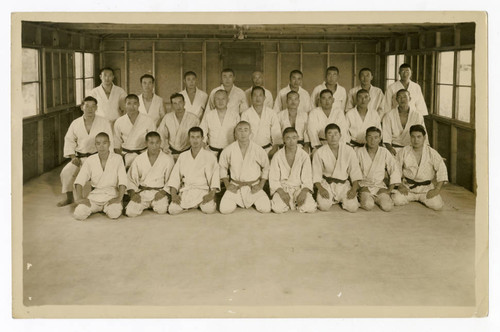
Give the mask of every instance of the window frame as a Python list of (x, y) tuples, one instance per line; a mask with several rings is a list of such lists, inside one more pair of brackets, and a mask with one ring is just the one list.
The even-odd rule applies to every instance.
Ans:
[(23, 113), (23, 120), (33, 118), (38, 116), (44, 114), (43, 105), (43, 100), (46, 98), (43, 94), (43, 87), (42, 80), (43, 82), (42, 73), (42, 65), (43, 67), (42, 58), (42, 51), (44, 51), (39, 48), (33, 47), (24, 47), (23, 45), (22, 49), (29, 49), (37, 51), (38, 65), (38, 81), (30, 81), (24, 82), (21, 77), (21, 94), (23, 86), (34, 83), (38, 83), (38, 109), (35, 114), (26, 116), (24, 116), (24, 110)]
[[(386, 62), (385, 83), (385, 91), (392, 84), (400, 80), (399, 73), (399, 66), (407, 61), (407, 55), (404, 53), (393, 53), (391, 54), (386, 54)], [(390, 57), (393, 56), (394, 58), (394, 68), (393, 66), (394, 79), (388, 78), (387, 72), (388, 74), (388, 66), (387, 68), (388, 61), (389, 63), (388, 58)], [(400, 63), (400, 57), (402, 57), (402, 61)], [(390, 81), (391, 83), (388, 82)]]
[[(95, 87), (95, 60), (96, 58), (95, 53), (91, 52), (79, 51), (74, 51), (74, 75), (75, 97), (75, 102), (77, 105), (81, 103), (86, 96), (85, 84), (87, 79), (92, 79), (93, 83), (92, 86)], [(88, 54), (92, 56), (92, 61), (94, 65), (92, 69), (92, 76), (87, 77), (85, 71), (86, 70), (85, 63), (85, 55)], [(76, 55), (77, 53), (81, 54), (81, 71), (82, 75), (81, 78), (77, 78), (76, 71)], [(77, 81), (81, 81), (82, 85), (81, 86), (81, 91), (80, 92), (82, 97), (81, 101), (78, 101), (77, 96)]]

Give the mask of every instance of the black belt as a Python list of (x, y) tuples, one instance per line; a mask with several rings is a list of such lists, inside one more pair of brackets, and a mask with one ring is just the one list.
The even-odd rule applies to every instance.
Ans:
[(179, 151), (170, 146), (169, 148), (171, 152), (171, 154), (180, 154), (184, 152), (189, 150), (191, 148), (184, 149), (186, 150)]
[(266, 148), (272, 147), (272, 144), (270, 143), (266, 144), (268, 145), (262, 146), (263, 149), (268, 149)]
[(151, 187), (140, 185), (139, 184), (139, 189), (142, 190), (161, 190), (165, 187)]
[(85, 153), (75, 152), (76, 157), (81, 158), (83, 158), (88, 157), (97, 153), (98, 152), (90, 153)]
[(318, 139), (322, 142), (327, 141), (326, 138), (320, 138)]
[(405, 176), (406, 181), (410, 184), (411, 184), (410, 189), (413, 189), (419, 186), (424, 186), (429, 185), (433, 182), (430, 180), (425, 181), (421, 182), (418, 182), (413, 180), (406, 177)]
[(405, 147), (397, 144), (392, 143), (392, 145), (391, 143), (392, 147), (400, 148), (404, 148)]
[(296, 142), (299, 144), (304, 145), (305, 144), (304, 140), (300, 140)]
[(209, 145), (210, 150), (215, 151), (213, 152), (218, 152), (218, 153), (222, 152), (223, 149), (221, 148), (216, 148)]
[(363, 147), (365, 144), (360, 143), (353, 140), (352, 141), (351, 139), (350, 144), (355, 146), (358, 147)]
[(126, 153), (135, 153), (139, 154), (145, 150), (147, 149), (145, 148), (138, 150), (131, 150), (124, 148), (122, 148), (122, 151)]
[(323, 175), (323, 179), (325, 179), (328, 184), (334, 183), (339, 184), (337, 183), (342, 183), (342, 184), (346, 182), (348, 180), (341, 180), (336, 178), (330, 177), (326, 177), (328, 176)]

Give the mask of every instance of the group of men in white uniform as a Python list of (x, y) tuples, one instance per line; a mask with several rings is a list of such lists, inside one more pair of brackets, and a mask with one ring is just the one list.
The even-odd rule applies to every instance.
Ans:
[[(184, 76), (185, 90), (170, 96), (172, 111), (166, 114), (162, 98), (154, 94), (154, 77), (148, 74), (141, 76), (142, 95), (129, 94), (113, 84), (113, 69), (103, 68), (100, 75), (102, 84), (94, 89), (81, 105), (83, 116), (73, 121), (65, 137), (64, 155), (72, 160), (62, 169), (61, 178), (65, 199), (57, 204), (62, 206), (76, 202), (74, 217), (83, 221), (92, 213), (103, 211), (111, 218), (118, 218), (122, 212), (123, 198), (128, 191), (129, 200), (124, 212), (131, 217), (140, 215), (144, 209), (151, 208), (158, 213), (176, 214), (191, 208), (199, 208), (206, 213), (216, 212), (216, 194), (223, 190), (218, 210), (224, 214), (233, 212), (237, 207), (248, 208), (254, 206), (260, 212), (282, 213), (292, 209), (302, 212), (326, 211), (337, 202), (348, 212), (355, 212), (359, 206), (370, 211), (376, 203), (383, 211), (390, 211), (394, 205), (403, 205), (411, 201), (418, 201), (435, 210), (442, 209), (443, 202), (439, 193), (447, 177), (446, 166), (437, 152), (429, 146), (423, 118), (427, 111), (420, 87), (410, 80), (412, 71), (406, 63), (400, 67), (400, 79), (387, 89), (386, 95), (378, 88), (371, 85), (373, 77), (370, 69), (364, 67), (359, 73), (360, 85), (347, 92), (338, 82), (339, 70), (335, 67), (327, 68), (325, 81), (316, 87), (311, 95), (301, 87), (303, 74), (297, 70), (290, 72), (290, 84), (280, 91), (273, 105), (271, 92), (263, 87), (263, 73), (258, 71), (252, 75), (253, 87), (244, 91), (234, 85), (235, 74), (230, 68), (221, 72), (221, 84), (208, 95), (197, 88), (197, 75), (188, 71)], [(88, 197), (84, 198), (84, 187), (89, 181), (92, 187)]]

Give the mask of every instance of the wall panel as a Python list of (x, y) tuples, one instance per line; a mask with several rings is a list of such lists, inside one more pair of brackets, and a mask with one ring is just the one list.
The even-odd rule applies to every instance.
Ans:
[(277, 53), (265, 53), (264, 56), (264, 84), (266, 88), (272, 92), (273, 96), (273, 101), (276, 97), (277, 93)]
[(330, 54), (330, 66), (335, 66), (339, 69), (340, 73), (339, 78), (339, 84), (344, 87), (348, 91), (353, 85), (353, 65), (354, 59), (353, 55), (337, 54)]
[(144, 52), (132, 51), (127, 53), (128, 67), (128, 89), (129, 93), (133, 93), (138, 95), (142, 93), (142, 90), (140, 81), (140, 77), (145, 74), (149, 74), (153, 75), (152, 68), (152, 52)]
[(57, 150), (57, 137), (55, 129), (55, 117), (50, 117), (43, 120), (43, 170), (47, 171), (52, 169), (58, 165), (56, 161), (57, 155), (56, 148)]
[(23, 125), (23, 183), (30, 179), (38, 175), (38, 153), (37, 149), (38, 123), (36, 122), (31, 122)]
[[(285, 87), (289, 82), (289, 75), (291, 71), (296, 69), (300, 69), (300, 55), (298, 54), (283, 54), (282, 52), (281, 57), (281, 68), (280, 66), (281, 72), (280, 78), (281, 85), (280, 89), (281, 88)], [(305, 75), (303, 76), (307, 75), (309, 74), (303, 74)], [(291, 43), (287, 43), (287, 45), (289, 44)]]
[(461, 167), (457, 167), (456, 174), (456, 182), (460, 185), (471, 191), (474, 191), (473, 184), (473, 179), (474, 175), (473, 172), (475, 156), (475, 149), (474, 145), (475, 139), (473, 131), (458, 128), (457, 131), (457, 163)]
[(327, 67), (327, 54), (308, 54), (303, 56), (303, 71), (304, 75), (303, 82), (303, 88), (312, 93), (313, 89), (319, 84), (324, 81), (325, 71)]
[(161, 96), (164, 100), (167, 105), (170, 105), (170, 101), (169, 97), (174, 93), (179, 91), (179, 70), (181, 62), (181, 58), (180, 53), (160, 53), (156, 55), (157, 87), (157, 94)]

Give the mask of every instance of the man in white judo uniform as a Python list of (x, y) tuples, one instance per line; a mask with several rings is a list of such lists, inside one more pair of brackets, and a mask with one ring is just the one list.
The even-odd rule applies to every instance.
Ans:
[(262, 72), (260, 71), (256, 71), (252, 73), (252, 87), (248, 88), (245, 92), (246, 97), (248, 106), (251, 107), (252, 105), (252, 100), (251, 96), (252, 88), (258, 86), (263, 87), (265, 91), (265, 98), (264, 105), (269, 108), (273, 109), (273, 98), (272, 93), (268, 89), (264, 88), (264, 76)]
[(241, 89), (234, 85), (235, 75), (233, 70), (229, 68), (225, 68), (221, 73), (221, 80), (222, 84), (218, 87), (213, 89), (210, 94), (209, 99), (209, 105), (211, 109), (215, 109), (214, 97), (216, 91), (223, 89), (228, 93), (228, 108), (231, 109), (238, 110), (239, 114), (240, 114), (248, 108), (245, 92)]
[[(361, 208), (371, 211), (376, 203), (383, 211), (389, 211), (393, 209), (394, 204), (390, 196), (396, 186), (401, 183), (401, 175), (399, 167), (395, 159), (389, 151), (383, 147), (379, 146), (381, 139), (381, 132), (379, 128), (371, 126), (366, 131), (366, 145), (355, 149), (360, 164), (360, 168), (363, 175), (363, 179), (359, 181), (360, 188), (359, 193)], [(389, 187), (383, 182), (387, 172), (389, 176)]]
[(163, 100), (162, 98), (154, 93), (154, 88), (155, 80), (153, 76), (149, 74), (144, 74), (140, 79), (142, 90), (142, 94), (138, 95), (139, 101), (139, 111), (143, 114), (148, 115), (153, 121), (156, 127), (158, 125), (165, 114), (165, 110)]
[(90, 95), (98, 100), (98, 108), (96, 114), (107, 119), (113, 123), (116, 119), (122, 115), (125, 108), (125, 99), (127, 95), (124, 89), (113, 84), (114, 77), (114, 73), (113, 69), (107, 67), (100, 70), (101, 85), (91, 90)]
[(333, 109), (339, 109), (345, 112), (345, 108), (347, 99), (347, 94), (345, 88), (338, 84), (339, 74), (339, 70), (336, 66), (331, 66), (326, 69), (325, 80), (323, 83), (315, 87), (311, 95), (311, 109), (313, 109), (320, 106), (320, 92), (326, 89), (332, 91), (334, 101), (333, 104)]
[(370, 96), (368, 91), (361, 89), (356, 93), (357, 104), (355, 108), (351, 109), (346, 112), (346, 118), (348, 129), (346, 141), (353, 146), (363, 146), (366, 142), (366, 129), (373, 126), (381, 130), (381, 119), (377, 111), (374, 109), (369, 108)]
[[(320, 106), (311, 111), (308, 116), (308, 126), (307, 132), (311, 143), (311, 147), (317, 149), (323, 145), (321, 144), (326, 144), (325, 128), (328, 124), (335, 123), (343, 133), (347, 133), (348, 128), (344, 110), (337, 108), (333, 108), (333, 93), (327, 89), (323, 89), (320, 94)], [(345, 142), (344, 137), (341, 141)]]
[(274, 110), (265, 106), (264, 107), (265, 91), (261, 86), (257, 86), (252, 89), (252, 94), (251, 94), (253, 106), (248, 109), (241, 114), (241, 120), (249, 123), (251, 127), (251, 134), (250, 139), (264, 149), (268, 154), (270, 158), (278, 150), (279, 145), (282, 141), (279, 121)]
[(174, 158), (175, 161), (180, 153), (189, 150), (190, 146), (188, 132), (190, 128), (198, 126), (200, 122), (199, 118), (192, 113), (186, 111), (184, 107), (185, 103), (184, 97), (182, 94), (174, 93), (170, 98), (173, 111), (166, 114), (158, 127), (158, 131), (162, 138), (162, 148), (164, 152), (171, 154)]
[[(74, 213), (74, 217), (79, 220), (85, 220), (93, 213), (103, 211), (110, 219), (116, 219), (123, 213), (122, 201), (127, 185), (127, 177), (122, 157), (110, 151), (110, 139), (107, 133), (101, 132), (96, 135), (95, 140), (96, 149), (98, 153), (91, 156), (84, 162), (80, 171), (75, 181), (76, 203), (76, 207)], [(88, 181), (91, 183), (92, 189), (87, 198), (83, 198), (83, 188)]]
[(126, 97), (125, 106), (127, 113), (116, 120), (114, 124), (114, 148), (116, 153), (123, 155), (126, 168), (130, 167), (133, 160), (146, 149), (146, 144), (145, 137), (148, 132), (155, 131), (156, 127), (152, 119), (148, 116), (139, 112), (139, 99), (137, 95), (131, 94)]
[(303, 74), (300, 70), (291, 70), (289, 77), (289, 84), (285, 87), (279, 91), (274, 104), (274, 109), (276, 113), (278, 113), (283, 110), (287, 107), (286, 101), (288, 92), (293, 91), (297, 92), (300, 96), (300, 102), (298, 108), (299, 112), (307, 113), (311, 110), (311, 106), (310, 95), (306, 90), (302, 88)]
[(81, 108), (84, 114), (80, 117), (74, 120), (69, 127), (64, 139), (64, 148), (63, 152), (65, 158), (70, 158), (71, 160), (62, 170), (60, 176), (62, 187), (62, 193), (66, 195), (66, 198), (56, 204), (60, 207), (65, 206), (74, 202), (73, 190), (74, 188), (74, 181), (78, 173), (83, 162), (90, 156), (97, 153), (95, 145), (95, 137), (98, 133), (103, 132), (107, 133), (112, 138), (112, 131), (111, 126), (108, 120), (96, 115), (97, 105), (97, 100), (89, 95), (83, 102)]
[(240, 116), (238, 112), (229, 110), (227, 106), (228, 101), (227, 92), (224, 90), (218, 90), (214, 96), (215, 109), (211, 109), (206, 111), (201, 122), (200, 126), (205, 134), (204, 142), (209, 150), (213, 151), (214, 155), (219, 156), (223, 149), (234, 141), (234, 129), (240, 120)]
[(309, 153), (310, 149), (310, 142), (307, 130), (308, 117), (308, 113), (298, 111), (298, 107), (300, 103), (300, 95), (295, 91), (291, 91), (287, 93), (287, 108), (277, 114), (278, 120), (280, 124), (280, 128), (282, 133), (286, 128), (290, 127), (294, 128), (297, 132), (298, 136), (298, 143), (303, 146), (304, 150)]
[(313, 189), (311, 160), (310, 162), (309, 154), (298, 146), (298, 133), (294, 128), (289, 127), (284, 130), (283, 135), (284, 147), (277, 152), (273, 157), (270, 167), (269, 178), (270, 191), (272, 196), (271, 206), (274, 213), (282, 213), (291, 210), (295, 210), (311, 213), (316, 211), (317, 205), (312, 195)]
[(180, 92), (184, 97), (186, 111), (193, 114), (201, 120), (207, 104), (208, 97), (207, 93), (201, 90), (197, 86), (197, 77), (196, 73), (192, 71), (189, 71), (184, 74), (184, 85), (185, 89)]
[(242, 120), (235, 128), (235, 133), (236, 141), (231, 144), (223, 150), (219, 159), (220, 171), (220, 178), (224, 183), (226, 190), (220, 203), (220, 212), (224, 214), (232, 213), (238, 206), (244, 208), (249, 208), (254, 205), (257, 210), (262, 213), (267, 213), (271, 211), (271, 206), (269, 198), (263, 189), (265, 183), (268, 178), (269, 172), (269, 161), (267, 153), (258, 145), (250, 140), (251, 130), (250, 124)]
[(156, 131), (150, 131), (146, 136), (147, 150), (138, 156), (132, 163), (128, 171), (128, 185), (127, 187), (130, 200), (126, 208), (126, 215), (130, 217), (135, 217), (141, 215), (144, 210), (151, 208), (158, 214), (163, 214), (167, 213), (169, 203), (167, 194), (169, 190), (167, 183), (174, 165), (173, 157), (161, 151), (161, 137)]
[(169, 207), (169, 213), (173, 215), (188, 209), (199, 208), (204, 213), (210, 214), (216, 211), (215, 195), (220, 189), (219, 167), (216, 157), (210, 152), (203, 148), (203, 132), (201, 128), (197, 127), (189, 129), (190, 150), (181, 153), (171, 173), (168, 183), (172, 197), (172, 201)]
[(410, 102), (410, 108), (418, 112), (423, 116), (428, 115), (428, 112), (424, 97), (421, 88), (419, 84), (412, 81), (411, 80), (412, 73), (410, 65), (404, 62), (399, 68), (400, 80), (392, 84), (387, 88), (385, 96), (385, 104), (384, 111), (388, 112), (396, 107), (397, 107), (396, 94), (399, 90), (404, 89), (409, 91), (412, 98)]
[[(427, 145), (425, 140), (426, 132), (423, 126), (419, 125), (415, 125), (410, 128), (411, 145), (405, 147), (399, 151), (396, 157), (402, 169), (402, 183), (392, 196), (395, 206), (408, 204), (408, 202), (417, 201), (434, 210), (441, 210), (444, 205), (440, 192), (443, 184), (448, 181), (448, 176), (446, 166), (442, 158), (436, 150)], [(435, 186), (433, 182), (437, 182)]]
[(349, 90), (347, 100), (346, 107), (346, 111), (347, 111), (353, 108), (357, 105), (357, 92), (362, 89), (368, 91), (370, 96), (370, 101), (368, 105), (368, 108), (376, 110), (380, 117), (382, 118), (385, 113), (384, 109), (385, 105), (385, 96), (383, 92), (380, 88), (373, 86), (371, 83), (373, 76), (371, 69), (365, 67), (360, 70), (358, 77), (361, 84)]
[(359, 182), (363, 177), (359, 166), (359, 162), (355, 152), (350, 146), (342, 142), (341, 137), (341, 131), (338, 125), (331, 123), (326, 126), (325, 133), (327, 144), (319, 148), (313, 155), (312, 164), (313, 182), (318, 191), (316, 198), (320, 211), (328, 211), (333, 204), (340, 203), (342, 208), (350, 212), (356, 212), (359, 206), (357, 198), (357, 193), (359, 186)]
[[(397, 92), (396, 96), (398, 107), (393, 109), (385, 115), (382, 121), (383, 133), (383, 142), (387, 149), (395, 156), (399, 150), (406, 146), (410, 145), (410, 135), (409, 131), (410, 127), (417, 124), (422, 125), (425, 130), (425, 125), (423, 116), (415, 110), (411, 109), (410, 104), (411, 97), (409, 91), (405, 89), (402, 89)], [(426, 142), (428, 143), (428, 137), (426, 134)]]

